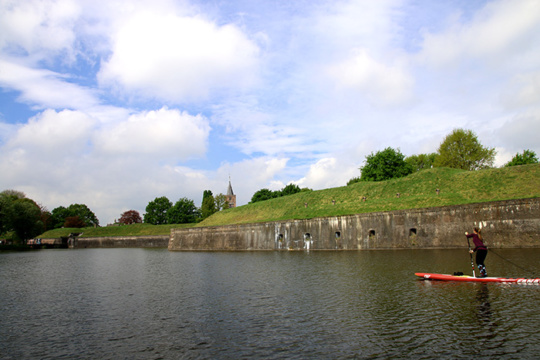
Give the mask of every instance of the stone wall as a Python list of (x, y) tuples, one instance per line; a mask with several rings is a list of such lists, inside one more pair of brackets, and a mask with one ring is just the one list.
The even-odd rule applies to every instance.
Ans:
[(361, 214), (345, 216), (236, 225), (180, 229), (172, 229), (168, 249), (173, 251), (208, 250), (214, 251), (269, 250), (354, 250), (377, 249), (440, 248), (461, 248), (467, 245), (465, 231), (472, 232), (473, 227), (481, 228), (486, 244), (494, 248), (513, 247), (540, 247), (540, 198), (524, 199), (432, 208)]
[(167, 248), (170, 238), (169, 236), (134, 236), (132, 237), (89, 237), (87, 238), (81, 237), (73, 239), (73, 243), (69, 247), (76, 248)]

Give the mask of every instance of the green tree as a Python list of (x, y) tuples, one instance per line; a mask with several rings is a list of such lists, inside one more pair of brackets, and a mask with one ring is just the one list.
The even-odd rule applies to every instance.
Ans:
[(13, 200), (26, 198), (26, 194), (23, 192), (17, 190), (9, 189), (10, 190), (6, 190), (2, 191), (1, 195), (8, 196)]
[(215, 196), (214, 195), (215, 207), (216, 211), (219, 211), (224, 210), (229, 208), (229, 204), (225, 195), (221, 193)]
[(488, 148), (481, 145), (475, 133), (470, 130), (456, 129), (451, 134), (447, 135), (443, 142), (439, 145), (438, 154), (434, 166), (441, 167), (447, 167), (468, 170), (475, 170), (489, 168), (493, 166), (496, 152), (494, 148)]
[(355, 177), (353, 178), (352, 178), (348, 181), (346, 185), (348, 186), (359, 182), (361, 181), (361, 178), (359, 177)]
[(210, 216), (216, 212), (215, 200), (213, 196), (212, 191), (206, 189), (203, 193), (203, 197), (201, 207), (201, 215), (202, 219), (204, 219)]
[(284, 187), (281, 191), (281, 196), (286, 196), (301, 192), (302, 190), (298, 185), (291, 183)]
[(279, 192), (275, 192), (270, 190), (266, 188), (263, 188), (254, 193), (254, 194), (251, 199), (250, 203), (254, 203), (260, 201), (262, 201), (278, 197), (279, 196)]
[(156, 198), (152, 201), (148, 203), (145, 210), (146, 212), (143, 218), (144, 223), (156, 225), (167, 224), (168, 222), (167, 213), (173, 205), (171, 201), (167, 197), (164, 196)]
[(522, 154), (518, 153), (512, 158), (512, 160), (505, 164), (505, 167), (515, 166), (519, 165), (534, 164), (539, 163), (539, 161), (537, 157), (535, 152), (527, 149), (528, 150), (524, 150)]
[(60, 206), (52, 210), (51, 214), (50, 223), (50, 227), (53, 229), (61, 228), (63, 227), (65, 222), (66, 222), (66, 218), (71, 216), (69, 212), (66, 207)]
[(33, 200), (26, 198), (18, 199), (13, 202), (13, 211), (11, 220), (11, 224), (16, 236), (16, 241), (23, 242), (36, 236), (43, 232), (45, 228), (43, 223), (41, 220), (41, 209)]
[(413, 171), (412, 166), (405, 162), (403, 154), (398, 150), (389, 147), (374, 154), (372, 153), (366, 157), (365, 165), (360, 169), (361, 173), (360, 181), (382, 181), (409, 175)]
[(5, 234), (9, 232), (13, 232), (13, 240), (17, 243), (23, 243), (24, 241), (42, 233), (45, 229), (42, 217), (43, 217), (42, 209), (37, 203), (30, 199), (22, 192), (14, 190), (5, 190), (0, 195), (0, 234)]
[(17, 200), (3, 191), (0, 195), (0, 235), (12, 230), (13, 201)]
[(423, 154), (413, 155), (405, 158), (405, 162), (407, 162), (412, 168), (414, 172), (426, 169), (432, 168), (434, 164), (435, 160), (437, 156), (437, 153), (432, 153), (428, 154)]
[(78, 216), (84, 222), (86, 227), (99, 226), (99, 222), (97, 218), (93, 212), (89, 209), (87, 205), (83, 204), (71, 204), (67, 209), (71, 216)]
[(180, 199), (168, 210), (167, 215), (168, 223), (172, 224), (195, 223), (200, 216), (200, 213), (193, 201), (184, 197)]
[[(77, 217), (84, 223), (83, 227), (99, 226), (99, 222), (97, 218), (93, 212), (89, 209), (87, 205), (83, 204), (71, 204), (66, 208), (62, 206), (53, 209), (49, 222), (50, 222), (50, 228), (59, 228), (66, 227), (65, 225), (67, 218), (72, 217)], [(74, 223), (71, 220), (70, 223)]]

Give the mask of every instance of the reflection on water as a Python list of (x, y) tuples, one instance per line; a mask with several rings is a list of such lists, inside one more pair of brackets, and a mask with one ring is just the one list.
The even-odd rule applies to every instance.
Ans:
[(489, 325), (491, 321), (491, 305), (489, 301), (489, 289), (488, 284), (484, 283), (480, 283), (478, 286), (477, 294), (476, 298), (478, 303), (477, 308), (478, 318), (483, 325)]
[[(25, 253), (0, 253), (0, 359), (30, 358), (50, 359), (62, 358), (201, 358), (205, 359), (358, 358), (380, 359), (397, 358), (452, 359), (489, 358), (535, 358), (540, 349), (537, 327), (539, 323), (540, 286), (509, 284), (489, 284), (418, 281), (413, 273), (420, 271), (450, 273), (470, 270), (467, 250), (364, 251), (360, 252), (290, 252), (172, 253), (165, 250), (131, 249), (85, 249), (81, 250), (50, 250)], [(504, 255), (540, 273), (540, 250), (500, 250)], [(487, 259), (491, 275), (520, 276), (519, 269), (513, 269), (496, 257)]]

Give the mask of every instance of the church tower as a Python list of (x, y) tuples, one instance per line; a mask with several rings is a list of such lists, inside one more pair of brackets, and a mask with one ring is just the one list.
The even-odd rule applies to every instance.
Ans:
[(229, 177), (229, 182), (226, 197), (226, 201), (228, 202), (229, 206), (229, 208), (233, 208), (236, 207), (236, 196), (233, 191), (231, 183), (230, 176)]

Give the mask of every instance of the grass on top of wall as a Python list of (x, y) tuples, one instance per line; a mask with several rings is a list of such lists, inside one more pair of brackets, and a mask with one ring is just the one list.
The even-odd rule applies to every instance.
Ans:
[(58, 238), (63, 236), (67, 236), (71, 233), (82, 233), (81, 237), (112, 237), (135, 236), (169, 236), (172, 228), (194, 227), (194, 224), (169, 224), (163, 225), (141, 224), (130, 224), (132, 225), (110, 226), (103, 227), (71, 228), (61, 228), (48, 231), (37, 237), (42, 238)]

